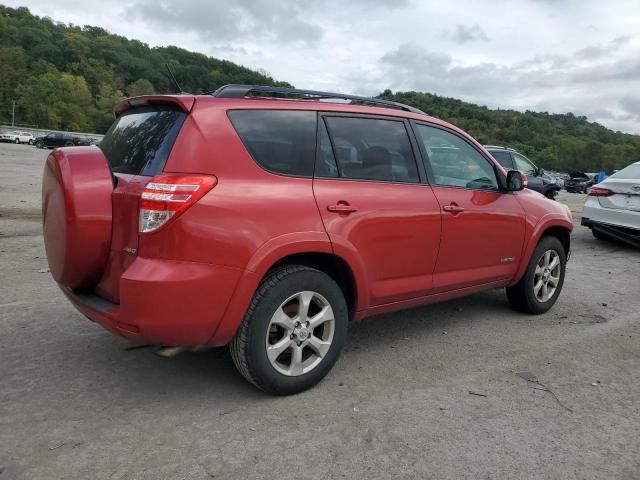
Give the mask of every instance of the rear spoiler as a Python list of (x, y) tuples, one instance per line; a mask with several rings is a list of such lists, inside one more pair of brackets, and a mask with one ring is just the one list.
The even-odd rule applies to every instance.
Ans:
[(191, 95), (146, 95), (126, 99), (118, 103), (114, 108), (114, 113), (116, 117), (120, 116), (126, 111), (132, 108), (153, 104), (168, 105), (176, 105), (186, 113), (190, 112), (195, 102), (195, 96)]

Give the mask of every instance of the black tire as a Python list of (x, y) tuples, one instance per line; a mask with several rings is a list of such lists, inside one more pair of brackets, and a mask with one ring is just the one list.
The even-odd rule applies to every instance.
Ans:
[[(316, 384), (330, 371), (341, 352), (346, 339), (348, 320), (348, 309), (341, 289), (332, 278), (322, 272), (305, 266), (290, 265), (281, 268), (270, 274), (262, 283), (255, 294), (243, 321), (230, 344), (230, 350), (233, 361), (237, 369), (246, 379), (265, 392), (274, 395), (288, 395), (298, 393), (308, 389)], [(312, 370), (297, 376), (288, 376), (276, 370), (267, 357), (266, 338), (272, 316), (285, 300), (298, 293), (307, 290), (317, 292), (327, 300), (333, 309), (335, 324), (332, 343), (326, 354)]]
[(74, 146), (74, 144), (75, 143), (71, 142), (68, 141), (67, 143), (66, 141), (64, 145), (67, 147), (72, 146)]
[(41, 141), (37, 141), (35, 144), (36, 148), (42, 149), (43, 147), (43, 143)]
[(14, 141), (15, 144), (19, 144), (20, 142), (20, 141), (17, 137)]
[[(558, 238), (551, 236), (546, 236), (541, 239), (533, 253), (528, 266), (522, 278), (516, 285), (506, 288), (506, 292), (508, 300), (512, 307), (522, 312), (533, 314), (541, 314), (546, 312), (555, 304), (563, 286), (566, 270), (566, 256), (563, 245)], [(556, 252), (560, 260), (560, 275), (558, 284), (554, 293), (547, 301), (543, 302), (537, 298), (534, 292), (534, 284), (535, 270), (544, 253), (551, 249)]]
[(551, 189), (553, 190), (549, 190), (543, 195), (547, 198), (553, 200), (555, 200), (556, 196), (557, 196), (558, 190), (555, 190)]

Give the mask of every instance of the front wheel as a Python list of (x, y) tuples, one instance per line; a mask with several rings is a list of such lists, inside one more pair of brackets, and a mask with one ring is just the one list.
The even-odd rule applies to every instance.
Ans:
[(553, 200), (555, 200), (558, 193), (558, 191), (556, 190), (549, 190), (543, 195), (547, 198)]
[(343, 293), (334, 280), (323, 272), (305, 266), (291, 265), (274, 271), (263, 281), (255, 295), (242, 323), (230, 345), (231, 356), (236, 367), (246, 379), (265, 392), (274, 395), (286, 395), (298, 393), (310, 388), (320, 381), (332, 368), (340, 353), (346, 340), (348, 312)]
[(43, 142), (39, 141), (38, 140), (35, 144), (36, 148), (42, 149), (44, 145), (43, 146)]
[(14, 143), (17, 144), (21, 143), (20, 142), (20, 141), (17, 137), (15, 140), (14, 138)]
[(550, 236), (544, 236), (538, 244), (532, 256), (526, 271), (522, 278), (516, 285), (506, 288), (507, 297), (511, 305), (518, 310), (532, 314), (541, 314), (546, 312), (555, 304), (563, 286), (566, 269), (566, 256), (563, 245), (558, 238)]

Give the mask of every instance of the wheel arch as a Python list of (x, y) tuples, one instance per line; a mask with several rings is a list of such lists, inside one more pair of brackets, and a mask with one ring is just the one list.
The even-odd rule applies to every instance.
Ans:
[(535, 248), (543, 237), (549, 235), (558, 238), (562, 244), (567, 258), (569, 257), (570, 249), (570, 235), (574, 225), (567, 219), (559, 217), (553, 217), (551, 218), (544, 218), (536, 225), (524, 250), (519, 268), (509, 284), (514, 285), (522, 278), (528, 266)]

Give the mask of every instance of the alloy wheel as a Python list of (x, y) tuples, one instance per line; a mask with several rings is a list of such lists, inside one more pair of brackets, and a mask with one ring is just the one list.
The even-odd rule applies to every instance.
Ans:
[(533, 289), (535, 298), (541, 303), (545, 303), (551, 299), (556, 291), (560, 281), (560, 276), (562, 271), (560, 258), (558, 254), (555, 250), (547, 250), (542, 255), (537, 262), (534, 274)]
[(335, 328), (335, 321), (333, 309), (325, 297), (316, 292), (310, 291), (303, 291), (295, 294), (287, 299), (277, 308), (270, 321), (266, 336), (266, 352), (269, 361), (276, 371), (287, 376), (299, 376), (309, 372), (319, 365), (328, 352), (332, 344)]

